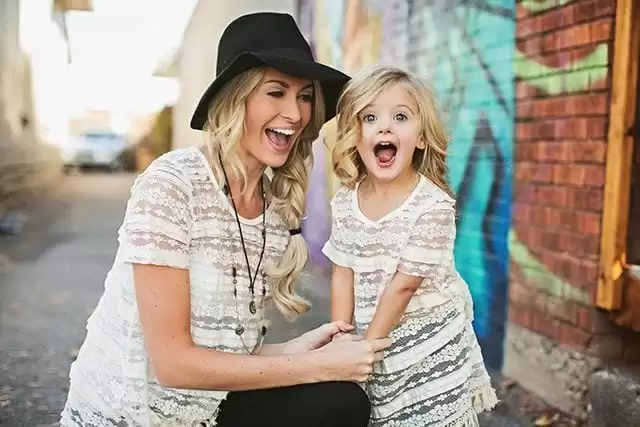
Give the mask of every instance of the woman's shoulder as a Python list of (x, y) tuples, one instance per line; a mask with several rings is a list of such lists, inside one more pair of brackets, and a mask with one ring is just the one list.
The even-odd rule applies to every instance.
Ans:
[(193, 146), (194, 147), (178, 148), (162, 154), (152, 161), (142, 173), (139, 178), (144, 178), (146, 175), (171, 177), (176, 178), (181, 181), (186, 185), (190, 186), (193, 181), (198, 181), (204, 179), (208, 179), (208, 175), (204, 159), (199, 147)]

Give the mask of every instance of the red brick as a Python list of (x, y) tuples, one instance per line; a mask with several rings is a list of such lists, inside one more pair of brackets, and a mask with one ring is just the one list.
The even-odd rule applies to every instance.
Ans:
[(588, 235), (595, 236), (599, 236), (601, 228), (601, 216), (597, 214), (577, 212), (576, 214), (577, 218), (578, 232)]
[(567, 199), (566, 197), (566, 204), (575, 210), (586, 211), (601, 212), (603, 205), (603, 193), (602, 189), (568, 188), (566, 190)]
[(533, 132), (533, 128), (531, 124), (529, 123), (516, 123), (516, 137), (518, 141), (524, 141), (529, 140), (532, 138)]
[(523, 327), (527, 328), (531, 328), (531, 313), (529, 308), (525, 306), (514, 304), (510, 304), (508, 311), (509, 318), (510, 322), (512, 322)]
[(590, 30), (590, 38), (593, 43), (605, 42), (613, 39), (613, 27), (611, 18), (605, 18), (591, 23)]
[(519, 282), (513, 282), (509, 287), (509, 300), (517, 304), (527, 305), (531, 300), (534, 295), (533, 291)]
[(594, 8), (595, 16), (615, 16), (615, 0), (595, 0)]
[(558, 297), (548, 296), (546, 300), (546, 306), (545, 308), (547, 313), (562, 321), (571, 325), (578, 326), (579, 320), (577, 305), (573, 302)]
[(577, 327), (563, 322), (560, 326), (560, 343), (567, 346), (581, 350), (582, 350), (589, 346), (592, 338), (592, 335)]
[(518, 100), (523, 99), (535, 98), (538, 94), (538, 90), (534, 87), (520, 80), (516, 81), (516, 97)]
[(588, 121), (588, 137), (591, 139), (597, 139), (604, 138), (607, 133), (607, 118), (593, 118)]
[(578, 141), (563, 141), (563, 144), (567, 153), (567, 160), (576, 163), (591, 163), (604, 164), (606, 157), (606, 142), (603, 140), (580, 140)]
[(560, 335), (560, 323), (556, 320), (546, 314), (541, 312), (537, 310), (530, 310), (531, 322), (531, 330), (552, 339), (558, 339)]
[(612, 321), (607, 314), (594, 307), (579, 306), (577, 309), (578, 318), (580, 327), (586, 331), (595, 334), (611, 333), (614, 328), (613, 322)]

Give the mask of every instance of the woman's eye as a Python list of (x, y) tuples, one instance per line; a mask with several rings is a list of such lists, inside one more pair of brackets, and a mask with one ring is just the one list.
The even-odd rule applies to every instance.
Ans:
[(285, 94), (281, 91), (272, 91), (267, 93), (269, 94), (267, 95), (278, 98), (283, 96)]
[(367, 114), (363, 116), (363, 121), (366, 122), (371, 122), (375, 120), (375, 116), (372, 114)]
[(314, 99), (312, 94), (301, 94), (300, 97), (301, 100), (306, 103), (311, 103), (313, 100)]
[(399, 113), (395, 115), (395, 120), (402, 121), (407, 120), (407, 116), (403, 113)]

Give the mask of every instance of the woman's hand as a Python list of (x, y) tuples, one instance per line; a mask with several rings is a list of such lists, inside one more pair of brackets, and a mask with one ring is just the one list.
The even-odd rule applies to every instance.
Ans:
[(321, 364), (325, 371), (326, 380), (331, 381), (343, 381), (366, 382), (373, 371), (373, 364), (382, 360), (384, 356), (384, 350), (392, 344), (391, 338), (386, 338), (375, 340), (365, 340), (353, 335), (353, 340), (347, 336), (341, 338), (332, 342), (315, 351), (321, 358)]
[(312, 351), (320, 348), (330, 343), (336, 334), (343, 334), (348, 333), (354, 330), (354, 327), (343, 321), (335, 321), (330, 323), (326, 323), (295, 338), (284, 344), (282, 352), (284, 354), (292, 354)]

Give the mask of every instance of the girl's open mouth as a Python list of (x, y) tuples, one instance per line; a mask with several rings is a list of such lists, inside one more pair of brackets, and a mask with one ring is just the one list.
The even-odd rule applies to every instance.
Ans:
[(392, 166), (395, 160), (397, 152), (397, 147), (394, 143), (386, 141), (377, 143), (374, 147), (374, 154), (376, 158), (378, 166), (382, 168), (387, 168)]
[(264, 131), (267, 137), (271, 143), (276, 149), (281, 151), (285, 151), (289, 149), (291, 144), (292, 138), (295, 132), (293, 129), (277, 128), (268, 128)]

